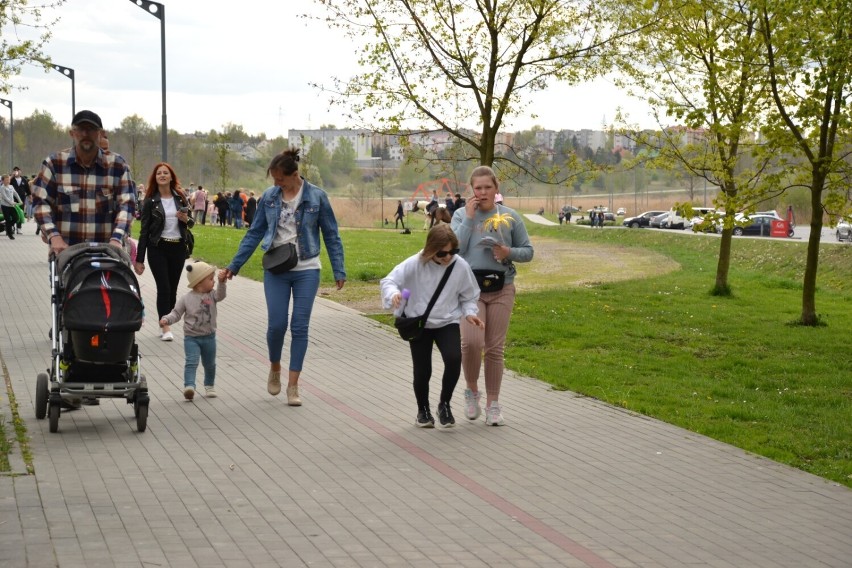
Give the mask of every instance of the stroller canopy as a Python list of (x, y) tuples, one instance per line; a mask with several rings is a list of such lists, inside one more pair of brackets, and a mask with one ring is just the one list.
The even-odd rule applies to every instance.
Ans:
[(130, 266), (129, 258), (125, 252), (110, 245), (94, 245), (84, 244), (70, 247), (58, 255), (57, 264), (63, 297), (63, 324), (67, 330), (118, 332), (138, 331), (142, 327), (144, 306), (140, 295), (138, 281)]

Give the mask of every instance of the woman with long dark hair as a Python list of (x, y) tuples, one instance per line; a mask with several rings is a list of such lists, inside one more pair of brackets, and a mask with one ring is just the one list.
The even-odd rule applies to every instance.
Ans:
[[(188, 198), (171, 166), (167, 163), (161, 162), (155, 166), (149, 177), (142, 207), (140, 232), (134, 269), (139, 276), (144, 272), (146, 252), (157, 287), (157, 311), (159, 320), (173, 309), (176, 303), (177, 290), (186, 258), (186, 231), (195, 224), (190, 214)], [(172, 342), (174, 338), (169, 325), (161, 326), (161, 340)]]

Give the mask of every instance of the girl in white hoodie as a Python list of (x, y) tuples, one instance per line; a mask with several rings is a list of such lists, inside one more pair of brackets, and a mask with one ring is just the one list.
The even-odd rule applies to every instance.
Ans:
[(404, 311), (407, 317), (415, 317), (424, 313), (440, 281), (450, 266), (455, 265), (442, 291), (429, 314), (420, 338), (409, 341), (413, 366), (413, 386), (418, 409), (415, 425), (422, 428), (434, 428), (434, 419), (431, 414), (429, 399), (429, 383), (432, 372), (432, 346), (437, 345), (444, 364), (444, 370), (437, 417), (444, 428), (456, 425), (449, 405), (461, 371), (461, 341), (459, 321), (463, 317), (471, 324), (481, 328), (485, 326), (477, 316), (478, 310), (479, 287), (467, 262), (458, 255), (458, 239), (448, 224), (438, 224), (430, 230), (423, 250), (400, 263), (381, 282), (381, 292), (384, 308), (398, 308), (402, 299), (402, 289), (411, 290)]

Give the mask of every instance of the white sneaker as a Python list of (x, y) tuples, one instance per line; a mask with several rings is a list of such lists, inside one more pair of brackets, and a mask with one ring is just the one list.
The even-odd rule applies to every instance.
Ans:
[(174, 340), (174, 336), (172, 332), (168, 330), (168, 332), (163, 333), (161, 337), (161, 340), (166, 342), (170, 342)]
[(475, 420), (481, 415), (481, 409), (479, 403), (481, 395), (478, 391), (475, 393), (470, 389), (465, 389), (464, 393), (465, 403), (465, 415), (470, 420)]
[(208, 398), (215, 398), (218, 396), (215, 390), (215, 386), (205, 386), (205, 396)]
[(493, 426), (500, 426), (504, 425), (504, 420), (502, 416), (501, 409), (500, 405), (496, 401), (492, 401), (492, 403), (487, 407), (486, 412), (486, 425)]

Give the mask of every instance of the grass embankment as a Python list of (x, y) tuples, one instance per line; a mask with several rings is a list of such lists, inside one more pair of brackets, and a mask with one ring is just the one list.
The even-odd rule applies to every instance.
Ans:
[[(638, 230), (527, 226), (538, 249), (534, 263), (519, 266), (518, 295), (507, 342), (507, 367), (552, 385), (651, 416), (852, 487), (852, 362), (848, 321), (852, 308), (852, 246), (822, 245), (816, 304), (823, 326), (812, 328), (795, 325), (801, 310), (801, 284), (806, 252), (804, 243), (763, 239), (734, 239), (730, 280), (733, 297), (713, 297), (708, 293), (714, 282), (719, 242), (718, 237)], [(405, 237), (395, 231), (342, 230), (349, 281), (342, 292), (331, 292), (331, 270), (323, 270), (323, 293), (331, 299), (380, 314), (377, 283), (398, 262), (421, 247), (426, 237), (422, 230)], [(221, 267), (231, 258), (243, 232), (230, 228), (198, 227), (196, 255)], [(260, 278), (260, 254), (256, 254), (241, 272), (244, 277)], [(387, 315), (373, 316), (389, 323)]]

